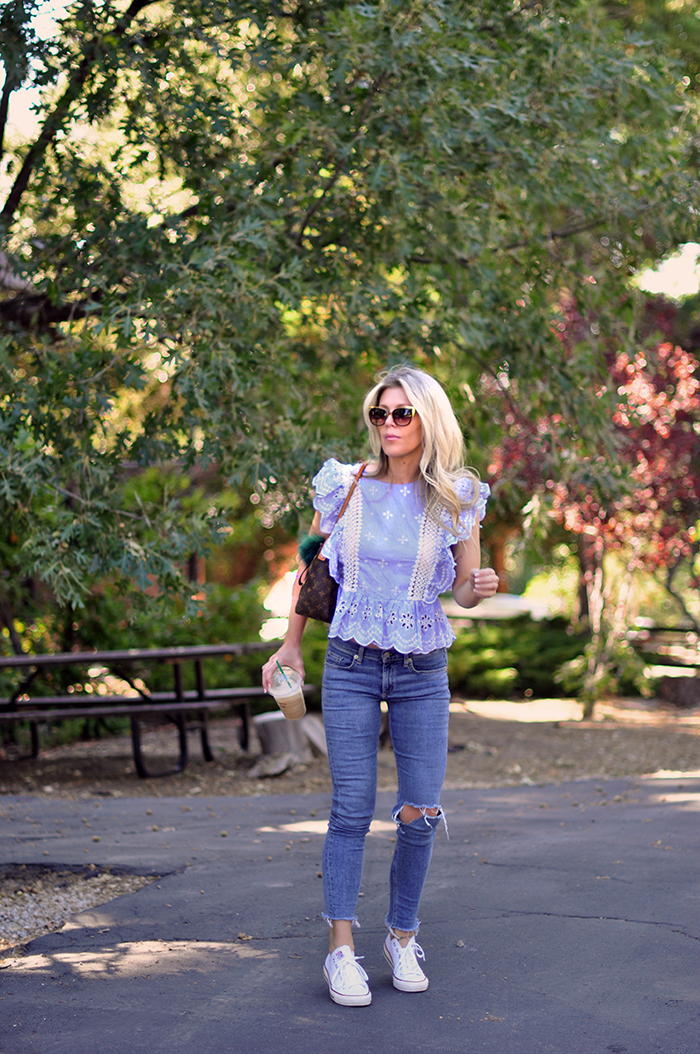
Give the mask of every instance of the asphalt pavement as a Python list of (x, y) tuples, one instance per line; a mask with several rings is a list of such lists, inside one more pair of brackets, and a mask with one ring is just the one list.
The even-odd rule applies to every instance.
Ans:
[(481, 1054), (697, 1054), (700, 1050), (699, 779), (648, 779), (444, 792), (443, 799), (450, 834), (439, 831), (421, 911), (429, 990), (411, 994), (394, 991), (381, 951), (394, 830), (390, 818), (393, 795), (379, 794), (375, 822), (368, 838), (356, 946), (369, 975), (374, 999), (370, 1007), (346, 1008), (331, 1003), (322, 973), (328, 931), (322, 919), (321, 847), (329, 811), (329, 795), (57, 800), (14, 795), (1, 798), (0, 861), (7, 863), (112, 865), (161, 876), (139, 891), (75, 916), (62, 931), (31, 941), (22, 957), (0, 960), (0, 1054), (269, 1054), (367, 1054), (385, 1050)]

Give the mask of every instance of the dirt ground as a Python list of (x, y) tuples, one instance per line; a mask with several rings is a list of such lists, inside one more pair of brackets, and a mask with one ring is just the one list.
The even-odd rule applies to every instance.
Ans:
[[(628, 700), (598, 703), (593, 721), (580, 721), (580, 706), (569, 700), (541, 700), (530, 702), (474, 702), (455, 699), (451, 705), (450, 738), (446, 787), (456, 789), (554, 783), (585, 778), (636, 777), (655, 774), (700, 775), (700, 711), (664, 709), (654, 701)], [(0, 794), (28, 793), (75, 799), (96, 796), (193, 796), (307, 793), (331, 790), (327, 758), (316, 755), (306, 763), (293, 765), (277, 777), (251, 778), (251, 770), (259, 758), (260, 744), (254, 735), (249, 755), (239, 749), (237, 719), (223, 718), (212, 722), (210, 736), (216, 760), (205, 764), (195, 732), (190, 737), (191, 761), (183, 773), (142, 781), (135, 773), (129, 736), (73, 743), (43, 751), (38, 761), (0, 756)], [(172, 766), (176, 753), (176, 734), (172, 725), (144, 734), (144, 753), (154, 769)], [(395, 789), (395, 769), (390, 746), (379, 752), (378, 788)]]

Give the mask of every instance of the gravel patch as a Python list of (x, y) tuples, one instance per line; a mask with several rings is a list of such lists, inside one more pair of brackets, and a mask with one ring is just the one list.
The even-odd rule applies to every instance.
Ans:
[(0, 955), (39, 936), (60, 930), (72, 915), (78, 912), (97, 907), (126, 894), (135, 892), (159, 876), (112, 872), (108, 869), (99, 869), (92, 865), (81, 868), (53, 868), (47, 865), (7, 865), (0, 868)]

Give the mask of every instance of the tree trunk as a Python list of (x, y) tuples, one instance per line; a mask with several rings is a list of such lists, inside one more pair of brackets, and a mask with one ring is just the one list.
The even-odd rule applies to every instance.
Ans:
[(21, 640), (17, 632), (14, 621), (14, 615), (11, 606), (7, 597), (3, 596), (0, 602), (0, 615), (4, 623), (8, 630), (10, 639), (14, 653), (18, 655), (23, 655), (23, 650)]
[(589, 656), (582, 694), (584, 705), (582, 717), (587, 720), (592, 717), (602, 672), (600, 661), (603, 648), (602, 631), (604, 609), (605, 605), (604, 544), (602, 538), (595, 538), (588, 551), (586, 559), (590, 561), (585, 577), (587, 612), (592, 636), (589, 645)]

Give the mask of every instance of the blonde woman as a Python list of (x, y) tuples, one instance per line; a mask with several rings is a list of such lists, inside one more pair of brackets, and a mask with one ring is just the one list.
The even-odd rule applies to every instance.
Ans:
[[(339, 585), (337, 609), (330, 628), (323, 680), (322, 704), (333, 787), (332, 807), (323, 854), (325, 913), (330, 929), (329, 953), (323, 967), (332, 1000), (343, 1005), (367, 1005), (372, 1001), (368, 976), (355, 955), (353, 936), (363, 863), (364, 841), (374, 814), (381, 701), (386, 701), (398, 776), (398, 798), (391, 816), (398, 828), (390, 874), (388, 932), (383, 949), (396, 989), (405, 992), (425, 991), (429, 983), (420, 962), (425, 956), (415, 938), (420, 924), (416, 914), (430, 861), (436, 829), (443, 817), (439, 801), (446, 768), (449, 698), (446, 650), (454, 639), (437, 596), (450, 588), (455, 601), (466, 609), (495, 594), (499, 581), (493, 569), (481, 568), (479, 526), (490, 489), (463, 465), (463, 438), (445, 391), (429, 374), (406, 365), (383, 374), (365, 399), (363, 411), (373, 454), (339, 523), (335, 520), (360, 466), (327, 461), (315, 478), (313, 531), (325, 537), (324, 554)], [(304, 673), (301, 642), (306, 619), (295, 613), (296, 591), (283, 647), (263, 666), (263, 684), (268, 690), (277, 661)]]

